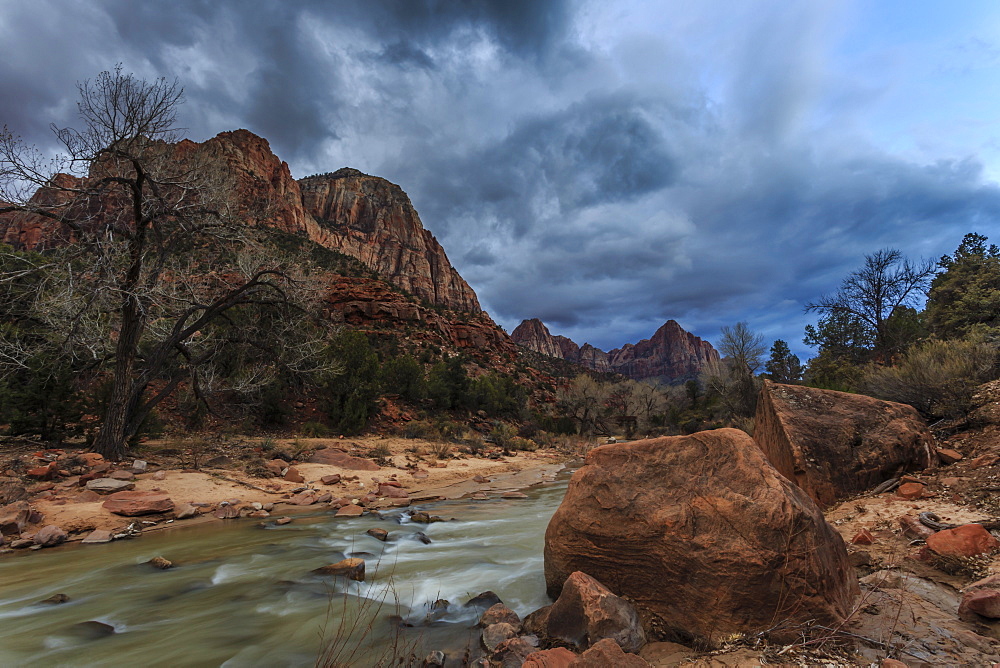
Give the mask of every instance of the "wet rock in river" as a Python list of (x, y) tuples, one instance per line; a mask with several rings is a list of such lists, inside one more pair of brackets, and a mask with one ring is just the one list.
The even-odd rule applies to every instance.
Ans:
[(443, 517), (431, 515), (426, 512), (417, 512), (412, 514), (410, 518), (412, 522), (428, 524), (431, 523), (445, 521)]
[(413, 538), (419, 541), (424, 544), (431, 544), (432, 540), (422, 532), (416, 532), (413, 536)]
[(170, 561), (166, 559), (161, 556), (157, 556), (145, 563), (151, 566), (160, 570), (166, 570), (172, 568), (174, 564)]
[(314, 570), (313, 573), (320, 575), (326, 575), (340, 577), (345, 577), (357, 581), (363, 581), (365, 578), (365, 560), (358, 558), (348, 558), (334, 564), (327, 565)]
[(213, 513), (213, 516), (220, 519), (234, 519), (239, 517), (239, 509), (235, 506), (232, 505), (227, 502), (223, 501)]
[(199, 513), (196, 507), (187, 503), (183, 503), (175, 507), (175, 519), (181, 520), (196, 517)]
[(373, 528), (366, 531), (366, 534), (384, 542), (388, 539), (388, 531), (381, 529), (377, 528)]
[(445, 666), (445, 654), (439, 650), (431, 651), (424, 660), (424, 666), (428, 668), (440, 668)]
[(70, 629), (71, 634), (87, 640), (95, 640), (110, 636), (115, 634), (115, 628), (108, 624), (101, 622), (92, 620), (73, 625)]
[(360, 505), (350, 504), (344, 506), (337, 511), (334, 517), (356, 517), (363, 514), (364, 510)]
[(38, 604), (47, 605), (56, 605), (65, 603), (69, 601), (70, 597), (63, 593), (58, 593), (49, 597), (38, 602)]
[(485, 610), (499, 603), (503, 603), (498, 595), (492, 591), (488, 591), (479, 594), (468, 601), (465, 605), (465, 607), (475, 607), (482, 610)]
[(285, 516), (275, 520), (274, 524), (280, 526), (286, 525), (292, 522), (292, 518)]

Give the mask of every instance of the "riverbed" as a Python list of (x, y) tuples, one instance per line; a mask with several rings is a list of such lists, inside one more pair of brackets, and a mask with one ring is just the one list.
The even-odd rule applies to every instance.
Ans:
[[(438, 648), (455, 657), (478, 642), (474, 627), (480, 610), (465, 604), (476, 595), (490, 589), (521, 616), (549, 603), (545, 595), (542, 554), (545, 527), (564, 495), (569, 474), (561, 474), (557, 480), (526, 489), (527, 499), (449, 500), (352, 519), (335, 519), (329, 511), (302, 512), (287, 526), (245, 519), (154, 533), (105, 545), (62, 547), (0, 559), (0, 666), (311, 666), (331, 644), (345, 651), (338, 657), (360, 667), (372, 665), (380, 653), (398, 647), (421, 657)], [(366, 559), (366, 581), (352, 582), (311, 574), (312, 570), (352, 555)], [(422, 525), (409, 521), (408, 511), (423, 510), (449, 520)], [(157, 555), (172, 561), (175, 567), (161, 571), (145, 563)], [(390, 531), (385, 543), (364, 533), (372, 527)], [(70, 597), (66, 603), (40, 603), (58, 593)]]

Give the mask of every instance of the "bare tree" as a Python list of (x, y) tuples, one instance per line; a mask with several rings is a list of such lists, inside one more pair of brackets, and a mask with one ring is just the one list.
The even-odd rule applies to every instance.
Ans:
[[(177, 152), (176, 111), (184, 96), (177, 82), (164, 79), (148, 82), (122, 72), (120, 67), (79, 84), (81, 130), (52, 128), (64, 151), (50, 160), (4, 127), (0, 142), (0, 214), (32, 215), (55, 221), (66, 233), (68, 244), (48, 254), (50, 261), (37, 288), (35, 315), (68, 356), (90, 358), (96, 368), (110, 367), (110, 395), (93, 448), (107, 457), (119, 460), (149, 413), (185, 379), (200, 393), (211, 361), (233, 344), (264, 350), (275, 338), (255, 327), (227, 327), (242, 309), (244, 321), (269, 309), (292, 321), (290, 292), (297, 286), (288, 269), (267, 252), (260, 235), (229, 215), (219, 175)], [(304, 346), (300, 362), (307, 367), (315, 345), (292, 336)], [(265, 375), (247, 370), (246, 384), (260, 383)], [(271, 364), (279, 359), (269, 350)]]
[(750, 375), (754, 375), (763, 363), (763, 359), (766, 349), (762, 335), (751, 330), (747, 322), (743, 321), (737, 323), (733, 326), (724, 326), (721, 330), (722, 337), (719, 345), (719, 349), (723, 356), (731, 358), (734, 364)]
[(866, 256), (863, 267), (849, 274), (842, 282), (838, 291), (831, 295), (825, 295), (817, 301), (806, 306), (806, 311), (817, 311), (829, 316), (840, 315), (861, 323), (871, 334), (874, 343), (876, 355), (886, 355), (893, 347), (892, 317), (901, 313), (905, 306), (915, 306), (928, 287), (935, 273), (935, 264), (928, 259), (914, 264), (895, 249), (883, 249)]

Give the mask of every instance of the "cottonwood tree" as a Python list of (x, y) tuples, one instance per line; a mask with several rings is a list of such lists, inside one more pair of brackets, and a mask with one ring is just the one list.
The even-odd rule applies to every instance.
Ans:
[[(53, 128), (62, 151), (50, 160), (4, 127), (0, 140), (0, 214), (52, 221), (66, 236), (33, 267), (15, 261), (17, 275), (5, 271), (0, 282), (22, 280), (28, 274), (40, 277), (34, 291), (31, 319), (46, 333), (43, 338), (68, 360), (83, 361), (106, 375), (111, 388), (93, 448), (110, 459), (120, 459), (148, 414), (185, 379), (199, 396), (218, 379), (221, 356), (229, 354), (228, 374), (244, 392), (263, 386), (275, 367), (320, 374), (334, 369), (320, 354), (322, 342), (295, 329), (295, 299), (308, 299), (308, 281), (296, 281), (290, 269), (269, 253), (261, 233), (230, 216), (220, 175), (189, 156), (178, 155), (176, 113), (184, 94), (176, 80), (144, 81), (122, 71), (121, 66), (78, 85), (81, 129)], [(8, 340), (1, 348), (0, 370), (15, 368), (33, 353)], [(239, 359), (234, 350), (257, 350), (264, 362)]]
[[(822, 313), (827, 322), (847, 323), (851, 328), (861, 328), (858, 338), (872, 341), (874, 357), (887, 361), (893, 352), (908, 343), (899, 341), (899, 331), (910, 328), (909, 324), (901, 325), (900, 321), (906, 318), (905, 307), (915, 306), (926, 290), (935, 272), (934, 264), (926, 260), (914, 264), (895, 249), (882, 249), (865, 257), (864, 266), (850, 273), (842, 282), (837, 292), (822, 296), (818, 301), (807, 304), (806, 310)], [(817, 330), (807, 327), (807, 339), (819, 339)]]
[(725, 359), (718, 361), (712, 361), (704, 368), (700, 377), (703, 385), (712, 393), (718, 397), (731, 415), (739, 417), (749, 417), (754, 415), (756, 408), (756, 401), (760, 383), (756, 376), (763, 363), (765, 348), (762, 335), (752, 330), (747, 322), (739, 322), (734, 325), (722, 327), (718, 349)]

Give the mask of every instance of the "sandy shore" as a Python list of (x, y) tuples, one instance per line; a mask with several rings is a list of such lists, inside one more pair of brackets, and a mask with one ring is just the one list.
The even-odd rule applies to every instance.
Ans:
[[(288, 499), (308, 486), (321, 494), (328, 492), (335, 498), (359, 499), (372, 492), (378, 493), (379, 483), (394, 481), (409, 494), (411, 502), (418, 503), (444, 498), (457, 498), (479, 492), (491, 495), (527, 487), (552, 478), (568, 457), (553, 451), (520, 452), (497, 459), (459, 454), (439, 459), (432, 454), (440, 447), (439, 443), (417, 439), (366, 437), (346, 440), (334, 439), (295, 439), (296, 448), (306, 447), (307, 451), (344, 450), (347, 455), (359, 456), (376, 447), (388, 448), (391, 464), (370, 472), (321, 463), (290, 462), (306, 482), (292, 482), (279, 477), (263, 478), (250, 476), (233, 468), (204, 467), (197, 470), (173, 468), (169, 464), (155, 465), (155, 449), (151, 447), (149, 471), (135, 475), (134, 490), (168, 495), (176, 506), (187, 504), (197, 505), (203, 512), (199, 517), (169, 522), (173, 514), (133, 517), (122, 517), (102, 508), (106, 497), (89, 501), (79, 499), (83, 490), (74, 480), (56, 481), (53, 489), (30, 500), (32, 507), (44, 515), (40, 526), (55, 524), (70, 534), (70, 540), (80, 540), (96, 528), (117, 533), (134, 522), (146, 522), (143, 531), (163, 529), (218, 520), (210, 512), (224, 501), (237, 506), (255, 504), (276, 504), (270, 515), (276, 517), (315, 506), (288, 505)], [(342, 477), (336, 484), (322, 484), (321, 478), (336, 474)], [(478, 476), (489, 480), (483, 483), (473, 479)], [(277, 442), (279, 450), (286, 443)]]

